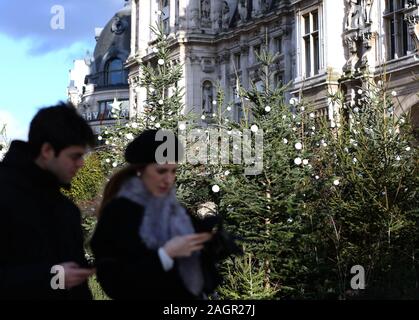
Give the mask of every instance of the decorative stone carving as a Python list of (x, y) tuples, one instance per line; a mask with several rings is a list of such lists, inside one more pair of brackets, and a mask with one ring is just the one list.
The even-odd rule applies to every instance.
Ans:
[(241, 54), (248, 55), (249, 53), (250, 46), (246, 43), (245, 42), (241, 42), (240, 45), (240, 50)]
[(215, 66), (214, 59), (210, 58), (205, 58), (204, 56), (201, 61), (201, 67), (202, 71), (206, 73), (210, 73), (214, 71), (215, 71)]
[(192, 64), (200, 64), (200, 58), (194, 54), (192, 53), (186, 53), (186, 59), (189, 59), (189, 63)]
[(369, 62), (373, 63), (375, 61), (369, 61), (369, 57), (371, 59), (371, 49), (373, 48), (375, 41), (375, 33), (372, 32), (371, 27), (372, 22), (371, 18), (372, 8), (375, 0), (346, 0), (346, 10), (345, 33), (344, 40), (346, 47), (348, 58), (344, 70), (346, 72), (353, 72), (358, 71), (362, 68), (366, 68), (369, 66)]
[(371, 19), (371, 15), (374, 2), (374, 0), (346, 0), (346, 17), (345, 30), (352, 30), (365, 27), (372, 23)]
[(205, 81), (203, 85), (202, 92), (202, 110), (207, 113), (212, 113), (213, 109), (212, 107), (213, 95), (213, 87), (211, 82), (209, 81)]
[(111, 27), (111, 32), (116, 34), (118, 35), (123, 33), (126, 29), (128, 25), (126, 21), (122, 20), (121, 19), (119, 16), (115, 16), (114, 20)]
[(272, 0), (253, 0), (252, 5), (252, 17), (258, 16), (264, 13), (267, 13), (269, 10), (270, 9)]
[(247, 0), (239, 0), (238, 7), (239, 19), (240, 17), (239, 23), (244, 23), (245, 21), (246, 23), (248, 10), (247, 5)]
[(227, 1), (223, 1), (221, 12), (221, 26), (223, 30), (227, 30), (229, 28), (230, 22), (230, 9), (228, 4)]
[(407, 3), (408, 7), (411, 7), (417, 5), (415, 6), (419, 6), (419, 0), (408, 0)]
[(362, 34), (362, 47), (363, 51), (361, 59), (361, 66), (363, 67), (367, 67), (368, 63), (368, 56), (371, 50), (372, 46), (373, 34), (370, 32), (366, 32)]
[(252, 11), (252, 16), (256, 16), (268, 12), (271, 6), (271, 0), (253, 0)]
[(419, 23), (417, 24), (413, 27), (413, 37), (415, 44), (416, 48), (416, 52), (417, 50), (419, 53)]
[(138, 108), (138, 95), (137, 91), (138, 91), (140, 90), (136, 89), (140, 87), (135, 87), (137, 88), (133, 89), (133, 93), (132, 108), (135, 114), (137, 112)]
[(359, 54), (359, 42), (360, 42), (357, 34), (349, 34), (351, 35), (347, 35), (345, 39), (345, 43), (348, 49), (349, 55), (345, 68), (344, 67), (345, 71), (354, 72), (355, 72), (358, 63), (360, 59)]
[(361, 7), (362, 5), (362, 10), (363, 20), (365, 23), (366, 24), (371, 24), (371, 16), (372, 8), (374, 1), (375, 0), (362, 0)]
[(200, 5), (201, 11), (201, 27), (207, 28), (211, 28), (211, 7), (210, 0), (201, 0), (201, 7)]
[(190, 25), (189, 25), (191, 29), (198, 29), (199, 27), (199, 9), (195, 8), (190, 11), (191, 14)]
[(419, 0), (413, 0), (408, 2), (407, 7), (405, 13), (405, 20), (406, 20), (408, 24), (409, 32), (412, 38), (415, 45), (415, 50), (417, 53), (416, 55), (418, 59), (419, 57)]
[(219, 62), (223, 64), (229, 63), (230, 61), (230, 53), (229, 51), (225, 51), (221, 53), (218, 57)]
[(201, 18), (204, 19), (210, 19), (211, 8), (210, 1), (208, 0), (201, 0)]
[(252, 17), (254, 17), (260, 15), (262, 11), (262, 0), (253, 0), (252, 5)]
[(361, 25), (362, 9), (358, 2), (360, 0), (346, 0), (347, 7), (346, 10), (346, 18), (345, 29), (348, 30), (358, 29)]
[(373, 58), (370, 62), (371, 56), (371, 51), (375, 44), (376, 34), (370, 31), (370, 29), (363, 29), (356, 31), (351, 31), (345, 35), (345, 43), (348, 55), (348, 58), (344, 70), (346, 72), (352, 72), (358, 71), (362, 68), (366, 68), (371, 65), (368, 63), (375, 63)]

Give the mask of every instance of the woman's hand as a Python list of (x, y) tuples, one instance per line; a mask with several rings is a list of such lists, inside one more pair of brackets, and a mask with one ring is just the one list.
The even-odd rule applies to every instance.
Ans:
[(203, 249), (204, 245), (203, 245), (206, 241), (210, 240), (213, 235), (208, 232), (199, 233), (182, 236), (177, 236), (169, 240), (163, 247), (168, 256), (172, 258), (179, 257), (189, 257), (194, 252)]

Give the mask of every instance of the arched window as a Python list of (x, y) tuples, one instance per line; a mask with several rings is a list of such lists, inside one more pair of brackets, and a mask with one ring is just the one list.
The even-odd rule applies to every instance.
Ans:
[(123, 74), (124, 76), (123, 64), (121, 60), (119, 59), (114, 59), (108, 62), (105, 70), (106, 84), (109, 85), (123, 84), (124, 83)]
[(163, 30), (165, 34), (168, 34), (170, 31), (170, 1), (168, 0), (161, 0), (160, 3), (160, 9), (162, 13), (161, 12), (160, 18), (163, 25)]

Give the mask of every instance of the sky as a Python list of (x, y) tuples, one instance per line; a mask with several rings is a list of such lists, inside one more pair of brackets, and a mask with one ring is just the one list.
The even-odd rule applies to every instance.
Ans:
[(56, 104), (60, 100), (67, 101), (67, 87), (69, 83), (69, 71), (73, 66), (73, 61), (84, 57), (87, 51), (93, 53), (95, 44), (94, 31), (95, 27), (103, 27), (124, 4), (124, 0), (0, 0), (0, 129), (6, 124), (7, 140), (18, 139), (27, 140), (27, 134), (30, 121), (39, 108)]

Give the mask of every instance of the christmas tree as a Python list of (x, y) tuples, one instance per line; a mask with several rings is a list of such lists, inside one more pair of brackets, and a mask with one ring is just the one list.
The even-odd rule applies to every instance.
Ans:
[[(416, 260), (418, 244), (418, 176), (418, 151), (413, 146), (415, 142), (407, 111), (397, 116), (395, 110), (396, 92), (388, 92), (384, 81), (373, 82), (365, 80), (357, 90), (357, 100), (348, 104), (342, 96), (331, 97), (339, 104), (338, 125), (334, 130), (323, 130), (323, 139), (318, 143), (323, 145), (316, 154), (315, 169), (317, 178), (314, 185), (316, 197), (310, 204), (312, 212), (318, 216), (318, 229), (323, 235), (323, 261), (325, 269), (333, 270), (336, 275), (333, 287), (339, 290), (340, 297), (351, 295), (384, 298), (404, 298), (417, 294)], [(362, 266), (365, 271), (366, 291), (354, 291), (350, 288), (351, 268), (357, 265)]]
[[(240, 167), (231, 168), (233, 173), (223, 182), (220, 206), (233, 230), (242, 237), (248, 253), (253, 256), (254, 264), (264, 271), (263, 287), (275, 297), (301, 297), (306, 291), (308, 265), (315, 261), (315, 255), (310, 244), (310, 219), (305, 213), (305, 203), (310, 195), (310, 181), (313, 169), (311, 162), (312, 154), (312, 145), (317, 132), (314, 113), (307, 104), (296, 99), (291, 100), (291, 106), (284, 101), (284, 92), (286, 88), (274, 88), (271, 84), (271, 67), (276, 57), (263, 50), (259, 57), (261, 66), (259, 72), (263, 87), (252, 86), (249, 90), (240, 89), (242, 103), (247, 107), (247, 115), (240, 125), (244, 128), (250, 126), (253, 131), (263, 131), (263, 152), (254, 156), (263, 158), (263, 167), (260, 173), (255, 175), (244, 175)], [(243, 277), (242, 282), (246, 283), (249, 279)], [(227, 283), (226, 287), (231, 287), (231, 283)], [(221, 292), (227, 293), (224, 287)]]
[[(376, 82), (365, 79), (358, 88), (356, 99), (348, 105), (343, 95), (330, 96), (331, 102), (339, 106), (332, 123), (321, 118), (308, 101), (302, 97), (284, 101), (286, 88), (277, 88), (272, 85), (271, 65), (275, 63), (275, 56), (261, 50), (259, 75), (262, 86), (240, 87), (238, 92), (244, 112), (243, 118), (236, 122), (231, 117), (232, 102), (225, 100), (221, 88), (212, 103), (214, 114), (203, 113), (200, 117), (182, 113), (186, 109), (182, 102), (183, 89), (177, 85), (182, 76), (182, 66), (173, 60), (168, 40), (160, 28), (155, 28), (154, 64), (142, 65), (140, 83), (148, 91), (144, 112), (103, 132), (99, 139), (105, 140), (104, 148), (108, 153), (102, 158), (110, 170), (123, 164), (123, 151), (128, 143), (145, 128), (162, 128), (175, 131), (186, 146), (186, 159), (178, 168), (177, 191), (179, 200), (195, 215), (218, 214), (224, 218), (224, 227), (239, 237), (245, 251), (245, 256), (230, 259), (223, 264), (224, 282), (217, 292), (219, 298), (263, 299), (280, 298), (296, 298), (409, 297), (416, 289), (416, 254), (418, 230), (418, 155), (407, 112), (397, 116), (394, 109), (397, 93), (387, 93), (385, 81)], [(365, 272), (365, 286), (353, 287), (353, 266), (361, 267)]]

